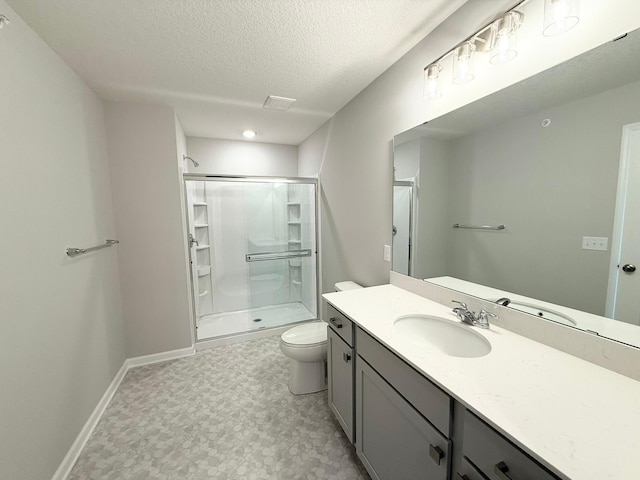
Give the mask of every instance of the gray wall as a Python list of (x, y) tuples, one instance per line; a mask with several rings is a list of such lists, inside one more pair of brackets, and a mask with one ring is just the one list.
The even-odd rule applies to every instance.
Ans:
[(249, 141), (241, 141), (214, 139), (197, 137), (187, 137), (187, 154), (200, 164), (196, 169), (190, 161), (185, 164), (186, 170), (191, 173), (205, 173), (225, 175), (271, 176), (278, 176), (293, 177), (298, 176), (298, 146), (273, 144)]
[[(611, 244), (622, 130), (623, 125), (640, 121), (640, 81), (598, 95), (543, 111), (477, 132), (452, 143), (451, 170), (449, 174), (449, 213), (447, 223), (508, 224), (505, 232), (456, 231), (448, 229), (447, 273), (453, 276), (602, 315), (605, 308), (610, 252), (582, 250), (581, 245), (582, 236), (607, 236)], [(549, 127), (541, 127), (541, 121), (547, 118), (552, 121)]]
[(182, 213), (181, 178), (182, 153), (178, 151), (175, 114), (172, 107), (110, 102), (105, 104), (106, 125), (117, 232), (122, 242), (119, 249), (119, 262), (123, 307), (126, 330), (126, 351), (128, 358), (183, 348), (192, 346), (192, 323), (190, 319), (190, 296), (187, 277), (185, 251), (185, 226)]
[(0, 477), (8, 479), (50, 479), (125, 360), (121, 303), (118, 283), (117, 246), (75, 258), (66, 257), (66, 246), (87, 247), (103, 243), (106, 238), (117, 238), (113, 216), (102, 103), (75, 73), (1, 0), (0, 11), (11, 19), (11, 24), (0, 31), (0, 44), (2, 104), (0, 108), (0, 154), (3, 158), (0, 179), (0, 217), (3, 223), (0, 244)]

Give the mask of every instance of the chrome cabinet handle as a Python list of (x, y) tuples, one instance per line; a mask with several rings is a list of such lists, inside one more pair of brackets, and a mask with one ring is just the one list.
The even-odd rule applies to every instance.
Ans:
[(494, 466), (494, 472), (499, 479), (502, 480), (513, 480), (511, 476), (507, 475), (509, 468), (505, 462), (502, 461), (500, 462)]
[(351, 354), (344, 352), (343, 355), (343, 360), (348, 363), (351, 359)]
[(434, 462), (439, 466), (441, 461), (444, 456), (444, 452), (443, 451), (440, 447), (430, 444), (429, 447), (429, 455)]
[(336, 318), (334, 317), (332, 317), (329, 319), (332, 324), (338, 328), (338, 329), (343, 327), (343, 325), (342, 323), (338, 323)]
[(466, 474), (462, 474), (458, 473), (456, 475), (456, 480), (470, 480), (470, 479)]

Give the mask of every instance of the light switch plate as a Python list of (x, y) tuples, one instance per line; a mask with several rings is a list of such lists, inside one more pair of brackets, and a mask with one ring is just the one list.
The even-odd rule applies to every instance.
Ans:
[(384, 251), (383, 255), (384, 261), (389, 262), (391, 261), (391, 246), (389, 245), (384, 245)]
[(608, 247), (608, 237), (582, 237), (582, 249), (589, 250), (607, 251)]

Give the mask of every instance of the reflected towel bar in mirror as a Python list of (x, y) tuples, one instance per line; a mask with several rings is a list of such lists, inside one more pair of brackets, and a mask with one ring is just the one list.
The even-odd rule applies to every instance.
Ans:
[(262, 252), (250, 253), (245, 255), (246, 262), (264, 261), (269, 260), (285, 259), (289, 259), (303, 257), (310, 257), (312, 254), (311, 249), (304, 249), (302, 250), (293, 250), (274, 252)]
[(486, 230), (503, 230), (507, 227), (503, 224), (495, 226), (487, 225), (480, 225), (476, 226), (472, 225), (466, 225), (457, 223), (453, 225), (453, 228), (475, 229)]
[(93, 247), (82, 249), (83, 248), (68, 247), (66, 250), (66, 254), (71, 257), (79, 256), (86, 253), (104, 248), (120, 243), (118, 240), (111, 239), (107, 239), (104, 244)]

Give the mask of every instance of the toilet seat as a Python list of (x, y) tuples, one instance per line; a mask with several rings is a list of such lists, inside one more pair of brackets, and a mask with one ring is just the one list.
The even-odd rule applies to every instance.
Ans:
[(288, 330), (281, 335), (281, 341), (289, 347), (308, 348), (321, 345), (327, 342), (327, 324), (321, 321), (304, 324), (294, 327)]

